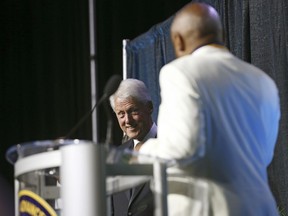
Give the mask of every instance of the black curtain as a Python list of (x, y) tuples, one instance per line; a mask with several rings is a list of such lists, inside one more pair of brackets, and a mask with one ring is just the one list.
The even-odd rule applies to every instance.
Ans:
[[(0, 0), (0, 7), (0, 139), (0, 174), (9, 179), (13, 186), (13, 166), (6, 161), (5, 154), (9, 147), (21, 143), (39, 140), (52, 140), (65, 135), (91, 107), (90, 96), (89, 20), (88, 0)], [(122, 74), (122, 40), (126, 38), (132, 38), (147, 30), (156, 22), (163, 21), (181, 7), (187, 0), (179, 0), (171, 3), (165, 0), (109, 0), (95, 0), (95, 7), (96, 54), (97, 86), (96, 92), (98, 97), (102, 95), (105, 84), (112, 74)], [(101, 105), (98, 111), (98, 122), (99, 142), (105, 141), (106, 136), (106, 114)], [(92, 139), (90, 118), (88, 119), (71, 138)], [(115, 119), (114, 130), (116, 144), (121, 143), (121, 132)]]
[[(41, 1), (29, 0), (9, 0), (1, 2), (1, 10), (0, 43), (1, 47), (0, 80), (1, 95), (0, 104), (0, 131), (1, 135), (0, 146), (0, 173), (3, 174), (13, 182), (13, 166), (8, 163), (5, 158), (5, 152), (11, 146), (20, 143), (38, 140), (52, 140), (65, 135), (90, 108), (90, 70), (88, 16), (88, 1), (66, 0), (45, 0)], [(91, 139), (91, 121), (88, 121), (70, 138)]]
[[(270, 185), (275, 197), (280, 210), (284, 214), (288, 214), (288, 175), (287, 170), (288, 164), (287, 113), (286, 108), (288, 104), (288, 75), (287, 71), (288, 65), (287, 51), (288, 43), (288, 2), (285, 0), (273, 1), (265, 0), (261, 1), (255, 0), (204, 0), (192, 2), (204, 2), (209, 4), (216, 8), (220, 15), (222, 20), (225, 32), (225, 42), (227, 47), (238, 57), (264, 70), (270, 76), (274, 79), (279, 89), (279, 93), (281, 102), (281, 117), (279, 134), (274, 156), (274, 158), (268, 170)], [(127, 68), (128, 72), (127, 76), (137, 78), (143, 80), (150, 89), (155, 107), (160, 104), (158, 77), (160, 68), (174, 58), (172, 46), (170, 39), (169, 32), (172, 16), (165, 21), (152, 27), (150, 30), (130, 41), (127, 46), (127, 58), (128, 64)], [(158, 109), (154, 114), (154, 119), (157, 119)]]

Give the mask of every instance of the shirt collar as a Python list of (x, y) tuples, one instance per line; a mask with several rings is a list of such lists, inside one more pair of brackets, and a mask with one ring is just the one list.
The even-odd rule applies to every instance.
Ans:
[(200, 46), (200, 47), (194, 50), (191, 54), (194, 55), (196, 54), (197, 55), (200, 53), (211, 53), (213, 51), (217, 51), (217, 52), (221, 50), (222, 51), (229, 52), (229, 50), (224, 46), (220, 44), (208, 44), (206, 45)]
[[(144, 143), (145, 142), (149, 139), (151, 138), (155, 138), (157, 134), (157, 126), (153, 121), (153, 124), (149, 132), (148, 133), (144, 138), (142, 142)], [(134, 143), (134, 148), (140, 141), (136, 139), (133, 139)]]

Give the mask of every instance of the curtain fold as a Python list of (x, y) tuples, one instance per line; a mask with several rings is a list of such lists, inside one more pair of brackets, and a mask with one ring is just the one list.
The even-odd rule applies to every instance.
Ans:
[(131, 77), (136, 78), (141, 80), (145, 83), (148, 88), (152, 98), (154, 104), (153, 119), (155, 121), (157, 120), (158, 110), (158, 106), (160, 102), (160, 92), (158, 79), (160, 70), (163, 65), (175, 58), (172, 45), (170, 41), (170, 35), (169, 30), (173, 17), (171, 17), (165, 21), (154, 26), (147, 32), (143, 34), (129, 42), (126, 47), (127, 55), (127, 78)]
[[(67, 1), (56, 1), (10, 0), (4, 2), (6, 7), (0, 7), (5, 9), (1, 15), (5, 20), (1, 24), (0, 43), (1, 57), (0, 87), (1, 85), (0, 118), (1, 144), (0, 153), (1, 173), (9, 173), (13, 183), (13, 166), (8, 163), (5, 158), (5, 152), (11, 146), (20, 143), (38, 140), (52, 140), (65, 135), (90, 108), (90, 89), (89, 44), (88, 18), (85, 13), (88, 9), (88, 2), (75, 0)], [(91, 124), (88, 120), (71, 138), (91, 139)]]

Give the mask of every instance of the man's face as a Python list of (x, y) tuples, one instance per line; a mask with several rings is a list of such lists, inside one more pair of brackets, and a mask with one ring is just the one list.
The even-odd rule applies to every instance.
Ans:
[(152, 120), (151, 116), (152, 112), (152, 106), (151, 104), (147, 104), (145, 105), (139, 102), (132, 98), (125, 99), (121, 99), (117, 98), (115, 101), (115, 111), (118, 121), (119, 125), (123, 132), (125, 132), (128, 137), (142, 141), (143, 139), (149, 131), (153, 123)]

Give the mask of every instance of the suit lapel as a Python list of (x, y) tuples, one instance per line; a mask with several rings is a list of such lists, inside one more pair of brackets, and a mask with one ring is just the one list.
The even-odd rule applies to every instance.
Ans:
[(146, 184), (142, 184), (136, 187), (133, 187), (131, 190), (131, 197), (129, 203), (129, 207), (137, 197), (138, 195), (142, 190), (145, 185)]
[[(127, 141), (120, 145), (117, 149), (119, 150), (123, 150), (129, 148), (127, 149), (133, 150), (134, 146), (134, 142), (133, 139), (131, 139)], [(132, 194), (132, 189), (129, 189), (124, 192), (128, 201), (129, 201), (129, 205), (130, 205)]]
[[(150, 184), (149, 183), (146, 183), (142, 184), (138, 186), (134, 187), (129, 190), (125, 191), (126, 196), (129, 201), (129, 205), (127, 206), (130, 206), (137, 197), (139, 194), (143, 189), (146, 185), (146, 184)], [(134, 142), (132, 138), (131, 140), (129, 140), (118, 147), (118, 149), (123, 149), (127, 148), (131, 150), (135, 149), (134, 148)], [(155, 137), (156, 139), (157, 135), (157, 133)]]
[(129, 140), (126, 142), (120, 145), (117, 149), (119, 150), (123, 150), (127, 148), (131, 150), (135, 149), (134, 148), (134, 142), (132, 138), (131, 140)]
[(125, 194), (129, 202), (130, 205), (130, 202), (132, 195), (133, 192), (132, 189), (129, 189), (125, 191)]

